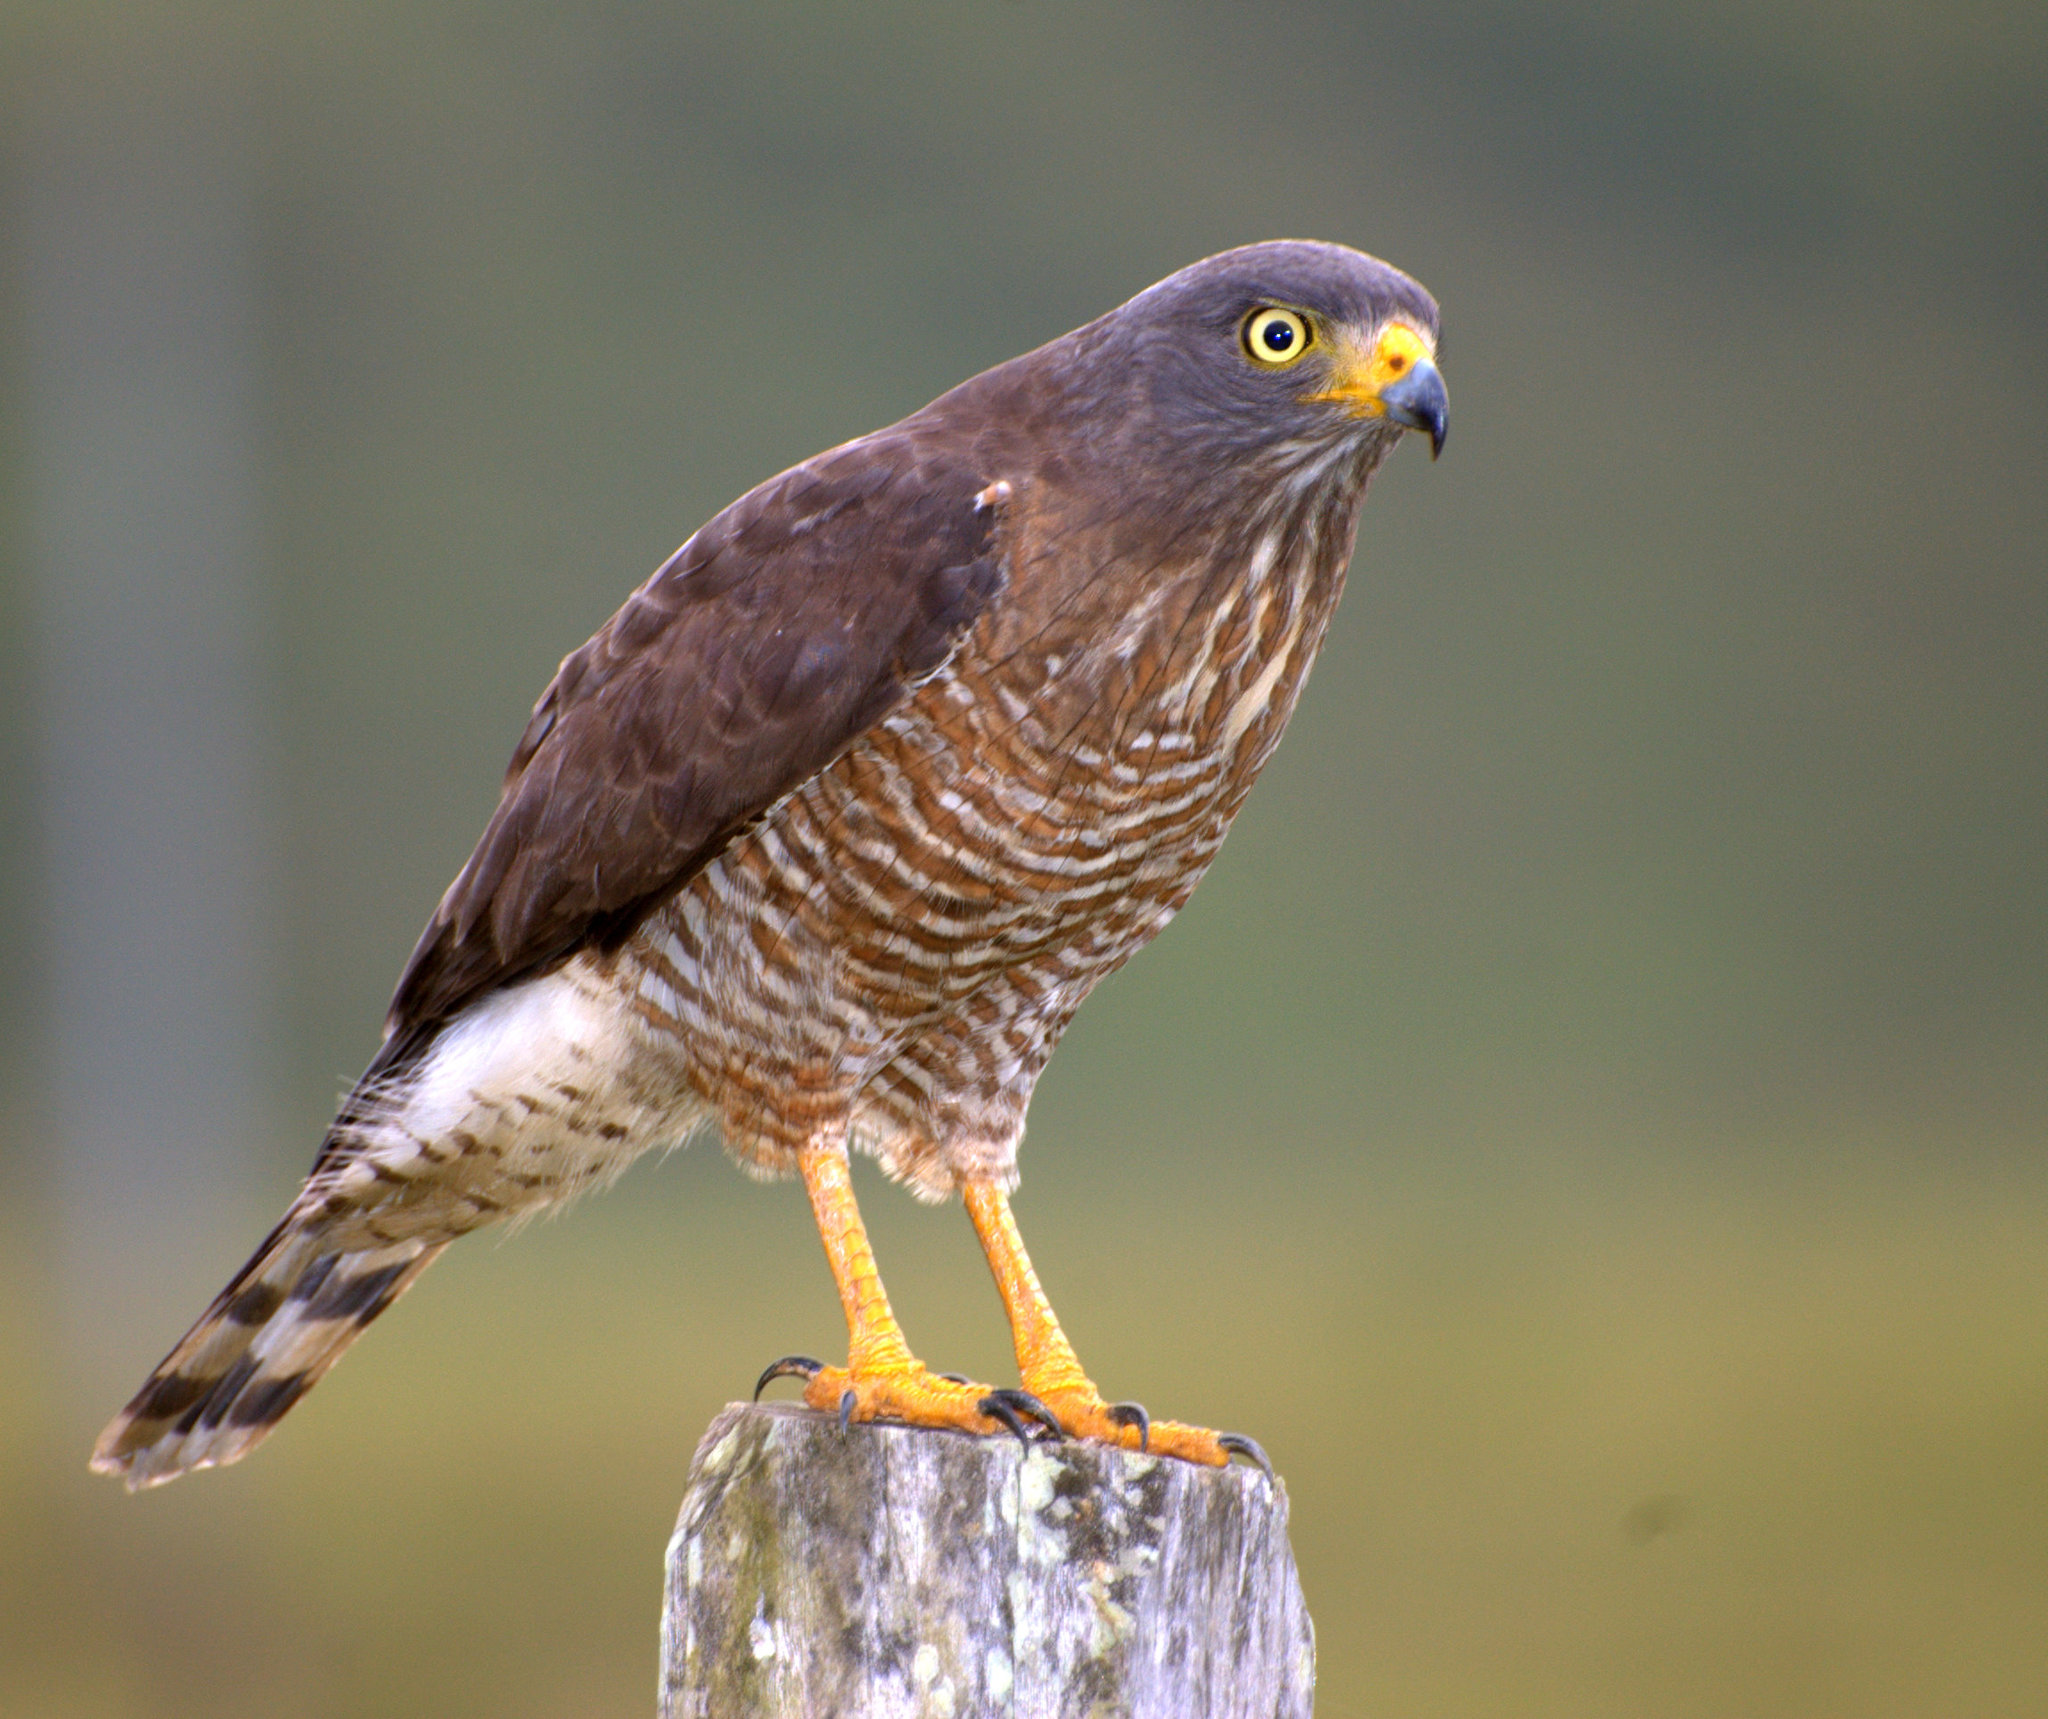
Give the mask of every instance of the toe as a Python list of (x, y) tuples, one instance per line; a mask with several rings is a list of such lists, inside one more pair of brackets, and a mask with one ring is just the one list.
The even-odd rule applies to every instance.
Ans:
[(838, 1415), (842, 1423), (888, 1421), (907, 1425), (958, 1429), (982, 1435), (1024, 1426), (1017, 1409), (985, 1386), (943, 1379), (919, 1366), (858, 1373), (826, 1366), (808, 1377), (802, 1397), (809, 1406)]
[(1068, 1437), (1115, 1445), (1124, 1449), (1217, 1467), (1225, 1466), (1234, 1454), (1245, 1456), (1271, 1476), (1271, 1465), (1255, 1442), (1241, 1435), (1222, 1433), (1177, 1422), (1152, 1420), (1143, 1407), (1135, 1403), (1106, 1403), (1092, 1389), (1043, 1392), (1045, 1400)]
[(1153, 1421), (1150, 1426), (1149, 1452), (1155, 1455), (1164, 1455), (1208, 1466), (1221, 1467), (1228, 1463), (1228, 1455), (1218, 1435), (1208, 1429), (1170, 1421)]

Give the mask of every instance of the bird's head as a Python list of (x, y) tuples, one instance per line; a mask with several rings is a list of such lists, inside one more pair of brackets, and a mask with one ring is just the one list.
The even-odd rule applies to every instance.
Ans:
[(1225, 252), (1180, 270), (1070, 338), (1075, 365), (1129, 403), (1124, 425), (1181, 471), (1216, 471), (1220, 464), (1279, 471), (1371, 468), (1405, 430), (1421, 431), (1438, 454), (1447, 435), (1447, 393), (1437, 362), (1440, 322), (1436, 302), (1420, 285), (1390, 265), (1342, 245), (1277, 240)]

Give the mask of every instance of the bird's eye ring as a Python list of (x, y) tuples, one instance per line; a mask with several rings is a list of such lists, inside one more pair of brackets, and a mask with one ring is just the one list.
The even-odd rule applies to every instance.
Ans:
[(1278, 307), (1263, 307), (1252, 312), (1243, 325), (1243, 344), (1248, 355), (1262, 367), (1279, 368), (1292, 365), (1304, 354), (1313, 339), (1309, 327), (1300, 314)]

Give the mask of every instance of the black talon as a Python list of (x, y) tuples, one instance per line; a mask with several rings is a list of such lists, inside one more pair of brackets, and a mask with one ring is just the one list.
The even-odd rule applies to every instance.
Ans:
[(855, 1391), (850, 1388), (843, 1392), (838, 1409), (840, 1426), (842, 1431), (848, 1430), (857, 1400)]
[(1030, 1440), (1027, 1426), (1015, 1409), (992, 1393), (977, 1402), (977, 1412), (999, 1421), (1007, 1427), (1028, 1450)]
[(780, 1377), (799, 1376), (808, 1380), (824, 1369), (823, 1363), (807, 1356), (789, 1355), (771, 1364), (761, 1375), (754, 1389), (753, 1397), (756, 1402), (767, 1384)]
[(1136, 1426), (1140, 1433), (1140, 1452), (1146, 1452), (1149, 1447), (1149, 1415), (1142, 1405), (1134, 1402), (1122, 1402), (1108, 1405), (1107, 1412), (1110, 1420), (1119, 1427)]
[(940, 1380), (962, 1386), (967, 1386), (973, 1382), (968, 1378), (955, 1373), (940, 1373), (933, 1376)]
[(1245, 1456), (1255, 1463), (1264, 1474), (1269, 1483), (1276, 1483), (1275, 1471), (1267, 1455), (1256, 1441), (1247, 1436), (1233, 1433), (1218, 1434), (1218, 1444), (1227, 1453)]
[(1007, 1405), (1014, 1411), (1042, 1425), (1054, 1441), (1065, 1437), (1065, 1432), (1052, 1410), (1034, 1395), (1024, 1390), (1006, 1388), (992, 1393), (983, 1403), (977, 1405), (980, 1412), (990, 1413), (985, 1404), (990, 1401), (999, 1401)]
[(985, 1414), (989, 1420), (997, 1420), (1012, 1430), (1026, 1451), (1030, 1448), (1030, 1434), (1016, 1411), (1009, 1404), (991, 1397), (984, 1397), (975, 1406), (975, 1414)]

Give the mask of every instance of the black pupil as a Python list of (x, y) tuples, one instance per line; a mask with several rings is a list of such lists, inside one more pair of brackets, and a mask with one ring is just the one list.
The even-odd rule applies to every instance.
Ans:
[(1267, 323), (1262, 330), (1261, 338), (1268, 351), (1275, 353), (1285, 353), (1295, 342), (1295, 330), (1283, 319), (1275, 318)]

